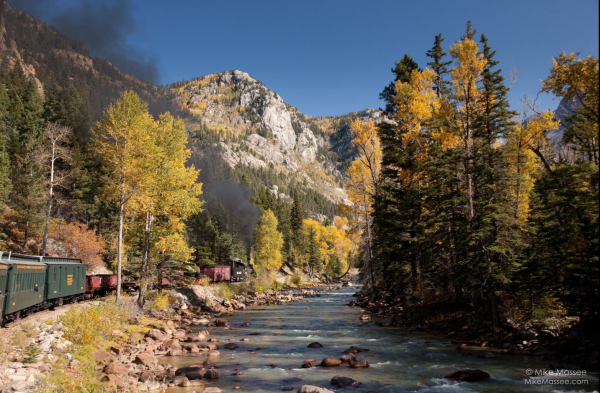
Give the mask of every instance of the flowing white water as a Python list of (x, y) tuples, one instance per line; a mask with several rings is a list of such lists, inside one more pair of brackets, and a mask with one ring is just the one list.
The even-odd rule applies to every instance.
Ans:
[[(295, 392), (301, 385), (308, 384), (335, 390), (329, 381), (336, 375), (349, 377), (363, 383), (360, 387), (340, 389), (355, 392), (445, 392), (451, 393), (470, 392), (592, 392), (599, 389), (598, 374), (585, 377), (587, 384), (574, 386), (558, 385), (529, 385), (524, 382), (527, 369), (546, 369), (548, 364), (537, 357), (496, 354), (496, 358), (478, 358), (466, 356), (445, 338), (418, 333), (408, 333), (399, 328), (383, 328), (371, 323), (360, 323), (359, 318), (361, 313), (359, 308), (346, 306), (356, 291), (356, 287), (322, 293), (322, 297), (310, 298), (298, 303), (247, 309), (227, 318), (232, 329), (211, 328), (211, 337), (219, 339), (221, 357), (214, 363), (221, 375), (220, 380), (206, 384), (217, 386), (227, 393), (240, 386), (240, 392), (275, 392), (292, 386)], [(320, 362), (323, 358), (331, 356), (339, 357), (351, 344), (371, 351), (356, 354), (358, 359), (366, 359), (372, 367), (363, 369), (352, 369), (346, 366), (327, 368), (318, 367), (300, 369), (304, 359), (313, 358)], [(489, 381), (453, 383), (442, 377), (448, 373), (465, 369), (478, 369), (488, 372), (492, 377)], [(202, 363), (206, 355), (199, 357), (164, 357), (161, 362), (180, 367)], [(221, 347), (228, 342), (235, 342), (240, 347), (232, 352)], [(173, 388), (167, 393), (189, 392), (194, 388)], [(308, 348), (307, 344), (314, 341), (321, 343), (323, 348)], [(233, 369), (242, 369), (243, 375), (233, 376)], [(243, 322), (251, 322), (249, 327), (240, 327)], [(241, 338), (250, 338), (249, 342), (241, 342)], [(571, 381), (576, 378), (562, 377)]]

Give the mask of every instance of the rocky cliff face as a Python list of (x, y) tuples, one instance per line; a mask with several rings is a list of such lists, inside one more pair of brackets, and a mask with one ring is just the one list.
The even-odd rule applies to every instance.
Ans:
[[(186, 116), (188, 129), (192, 132), (202, 129), (218, 136), (222, 158), (232, 168), (243, 166), (254, 168), (270, 168), (292, 175), (336, 203), (348, 203), (346, 195), (340, 187), (344, 179), (343, 171), (352, 155), (351, 133), (347, 125), (350, 118), (357, 117), (380, 119), (380, 111), (370, 110), (337, 118), (314, 118), (303, 114), (283, 101), (281, 97), (245, 72), (235, 70), (206, 76), (170, 87), (182, 111)], [(345, 158), (339, 152), (347, 153)]]

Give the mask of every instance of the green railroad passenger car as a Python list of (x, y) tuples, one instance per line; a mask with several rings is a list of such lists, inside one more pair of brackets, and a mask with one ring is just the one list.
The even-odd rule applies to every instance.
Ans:
[[(47, 280), (46, 284), (47, 290), (47, 300), (67, 298), (84, 294), (86, 290), (86, 265), (82, 263), (79, 259), (43, 257), (43, 261), (47, 266)], [(63, 304), (61, 300), (59, 304)]]
[(0, 262), (0, 322), (4, 314), (4, 300), (6, 296), (9, 265), (1, 261)]
[(83, 298), (86, 291), (86, 266), (79, 259), (67, 258), (32, 256), (0, 251), (0, 323), (20, 318), (24, 315), (46, 309)]
[(5, 299), (4, 315), (14, 314), (23, 310), (28, 309), (28, 311), (36, 311), (42, 307), (45, 302), (46, 265), (41, 262), (32, 262), (20, 260), (21, 261), (11, 261), (10, 267), (7, 277), (7, 293)]

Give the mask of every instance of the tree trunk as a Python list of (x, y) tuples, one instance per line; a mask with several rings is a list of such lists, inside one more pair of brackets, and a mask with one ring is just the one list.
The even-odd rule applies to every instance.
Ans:
[(146, 217), (144, 245), (142, 259), (140, 277), (140, 291), (138, 299), (138, 305), (143, 308), (145, 301), (145, 296), (147, 291), (148, 283), (148, 276), (147, 272), (149, 263), (150, 245), (151, 230), (153, 222), (153, 215), (148, 209)]
[(118, 241), (117, 269), (117, 280), (116, 301), (120, 303), (121, 297), (122, 271), (122, 248), (123, 230), (124, 208), (124, 202), (125, 197), (124, 194), (124, 190), (122, 190), (119, 203), (119, 218)]
[(23, 249), (26, 250), (28, 249), (28, 245), (29, 231), (30, 222), (28, 221), (26, 221), (25, 231), (24, 232), (24, 236)]
[(46, 257), (47, 242), (49, 230), (49, 222), (51, 214), (52, 200), (52, 187), (51, 185), (50, 194), (50, 195), (46, 212), (46, 217), (44, 234), (43, 239), (42, 250), (41, 255)]
[(49, 223), (51, 212), (52, 201), (53, 197), (54, 175), (54, 168), (56, 157), (56, 142), (52, 142), (52, 149), (50, 165), (50, 177), (49, 194), (49, 198), (48, 205), (46, 213), (46, 217), (44, 234), (42, 247), (42, 251), (41, 255), (44, 256), (46, 255), (47, 242), (49, 227)]
[(374, 273), (373, 266), (373, 257), (371, 239), (371, 235), (369, 218), (369, 214), (367, 201), (366, 196), (366, 190), (363, 195), (363, 199), (365, 206), (365, 219), (367, 234), (367, 250), (369, 263), (369, 267), (371, 279), (371, 283), (373, 290), (375, 287)]

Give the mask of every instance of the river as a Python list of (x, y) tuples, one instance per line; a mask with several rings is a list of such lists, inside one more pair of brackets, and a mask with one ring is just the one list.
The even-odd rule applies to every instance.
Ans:
[[(336, 375), (349, 377), (362, 383), (358, 388), (339, 389), (355, 392), (450, 392), (454, 393), (471, 392), (591, 392), (598, 389), (598, 373), (585, 377), (585, 385), (565, 386), (563, 382), (574, 377), (563, 377), (560, 385), (531, 385), (524, 382), (527, 369), (538, 370), (548, 368), (548, 363), (537, 357), (496, 354), (494, 358), (478, 358), (467, 356), (447, 339), (420, 333), (407, 333), (404, 329), (391, 327), (382, 328), (372, 323), (360, 323), (359, 318), (362, 314), (359, 307), (346, 307), (357, 287), (322, 292), (320, 297), (308, 298), (301, 302), (283, 305), (252, 308), (227, 317), (232, 329), (210, 328), (211, 337), (218, 339), (221, 355), (214, 364), (222, 375), (219, 381), (206, 384), (217, 386), (225, 392), (232, 392), (234, 387), (240, 387), (241, 392), (280, 392), (285, 388), (293, 388), (294, 392), (302, 385), (308, 384), (333, 389), (330, 380)], [(300, 368), (305, 358), (313, 358), (320, 362), (324, 357), (339, 356), (352, 345), (371, 350), (356, 354), (359, 360), (366, 359), (372, 367), (361, 369), (352, 369), (345, 366), (328, 368), (316, 367), (305, 369)], [(488, 381), (452, 383), (442, 377), (448, 373), (465, 369), (478, 369), (488, 372), (492, 377)], [(162, 362), (182, 367), (201, 363), (206, 355), (200, 357), (163, 357)], [(228, 342), (234, 342), (240, 346), (232, 352), (221, 347)], [(190, 392), (194, 388), (171, 388), (166, 393)], [(323, 348), (307, 348), (308, 344), (316, 341), (323, 344)], [(234, 369), (242, 369), (243, 375), (233, 376)], [(250, 338), (249, 342), (241, 342), (241, 338)], [(248, 327), (240, 327), (245, 322), (251, 323)]]

